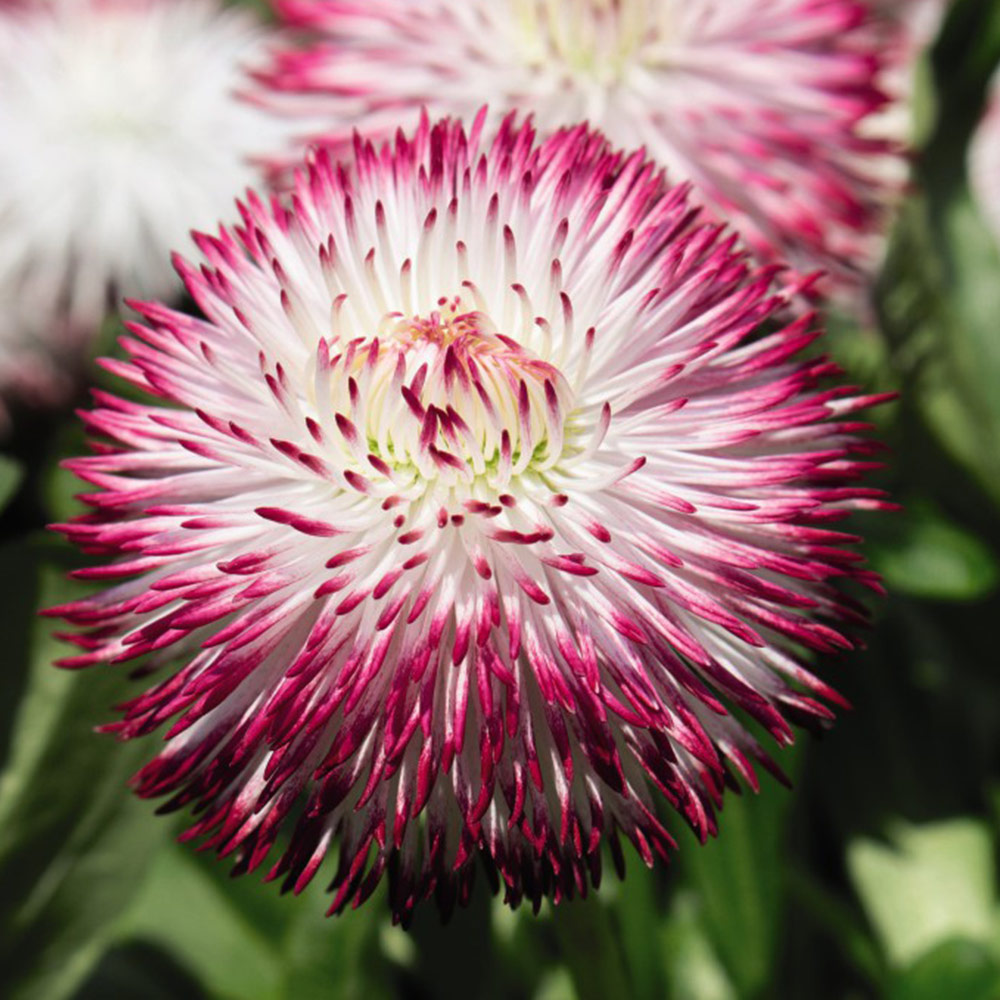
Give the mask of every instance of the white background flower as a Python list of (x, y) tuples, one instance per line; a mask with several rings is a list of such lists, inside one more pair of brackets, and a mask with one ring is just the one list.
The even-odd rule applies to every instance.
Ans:
[(243, 61), (260, 58), (267, 35), (246, 9), (225, 8), (215, 0), (41, 0), (0, 9), (0, 287), (36, 317), (67, 313), (74, 321), (97, 324), (109, 303), (125, 295), (167, 295), (178, 287), (169, 260), (170, 251), (189, 246), (189, 229), (212, 227), (256, 174), (246, 158), (269, 147), (283, 131), (281, 123), (236, 98)]

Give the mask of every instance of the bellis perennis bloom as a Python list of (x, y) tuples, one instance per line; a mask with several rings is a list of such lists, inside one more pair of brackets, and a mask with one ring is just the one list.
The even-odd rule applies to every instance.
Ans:
[(401, 917), (433, 890), (444, 907), (467, 895), (478, 855), (512, 901), (581, 893), (600, 876), (602, 843), (628, 837), (648, 862), (672, 845), (656, 807), (665, 798), (704, 836), (713, 832), (724, 783), (737, 773), (754, 786), (753, 760), (773, 765), (730, 709), (737, 706), (784, 744), (791, 720), (827, 719), (837, 696), (802, 665), (805, 651), (849, 647), (838, 628), (859, 615), (836, 581), (876, 583), (831, 524), (853, 508), (881, 505), (878, 493), (852, 484), (870, 449), (850, 414), (872, 400), (818, 384), (832, 366), (794, 357), (813, 338), (808, 317), (786, 325), (787, 297), (773, 290), (773, 270), (755, 271), (720, 227), (699, 224), (683, 187), (674, 187), (640, 154), (617, 154), (583, 125), (537, 144), (531, 127), (508, 120), (487, 148), (480, 115), (468, 136), (457, 123), (427, 124), (379, 152), (359, 142), (354, 163), (334, 168), (323, 151), (297, 176), (290, 207), (249, 198), (240, 227), (199, 238), (203, 265), (178, 264), (205, 320), (142, 303), (127, 361), (107, 367), (164, 402), (149, 406), (101, 394), (86, 424), (108, 442), (71, 466), (99, 490), (88, 497), (96, 511), (62, 530), (108, 562), (80, 574), (115, 586), (55, 612), (86, 628), (69, 667), (145, 658), (143, 670), (182, 665), (129, 705), (111, 729), (127, 740), (168, 725), (165, 749), (135, 778), (137, 793), (199, 808), (190, 834), (253, 870), (270, 854), (280, 828), (294, 828), (272, 875), (301, 890), (331, 849), (339, 853), (333, 910), (363, 899), (388, 871), (393, 911)]
[(213, 227), (254, 175), (245, 157), (268, 147), (285, 133), (281, 122), (234, 98), (243, 60), (260, 60), (265, 36), (250, 16), (211, 0), (38, 0), (0, 5), (0, 280), (33, 316), (68, 313), (75, 322), (95, 324), (119, 294), (165, 295), (177, 287), (168, 252), (187, 243), (190, 226)]
[[(736, 226), (763, 259), (789, 262), (804, 273), (823, 268), (839, 281), (851, 283), (872, 264), (880, 244), (870, 236), (881, 227), (891, 157), (885, 140), (862, 135), (864, 120), (885, 102), (877, 85), (881, 40), (868, 30), (869, 9), (852, 0), (363, 0), (273, 0), (281, 16), (307, 40), (298, 47), (285, 47), (259, 74), (258, 99), (285, 115), (303, 114), (324, 122), (342, 149), (355, 127), (367, 136), (391, 135), (400, 121), (414, 123), (423, 104), (435, 112), (471, 117), (481, 104), (532, 112), (541, 131), (587, 119), (625, 149), (642, 146), (677, 179), (695, 181), (699, 197), (719, 218)], [(304, 134), (304, 142), (327, 138)]]

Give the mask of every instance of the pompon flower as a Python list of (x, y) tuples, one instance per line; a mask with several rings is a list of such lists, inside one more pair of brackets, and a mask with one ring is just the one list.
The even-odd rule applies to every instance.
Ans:
[(489, 146), (480, 114), (469, 132), (446, 120), (378, 150), (359, 141), (353, 161), (336, 167), (323, 150), (297, 175), (289, 207), (248, 196), (239, 226), (198, 238), (202, 264), (177, 263), (203, 320), (146, 302), (125, 346), (131, 359), (105, 366), (162, 401), (143, 405), (100, 393), (85, 423), (105, 443), (71, 466), (93, 486), (94, 513), (60, 529), (103, 563), (79, 573), (112, 589), (53, 611), (84, 628), (69, 667), (139, 660), (142, 675), (178, 663), (107, 728), (128, 740), (167, 726), (165, 748), (134, 780), (137, 793), (198, 812), (188, 835), (253, 871), (271, 855), (280, 829), (290, 834), (269, 875), (297, 892), (335, 850), (333, 912), (364, 899), (388, 872), (392, 910), (405, 920), (418, 900), (434, 893), (444, 909), (468, 896), (478, 856), (511, 903), (584, 893), (600, 876), (603, 843), (620, 863), (620, 834), (650, 863), (672, 846), (657, 809), (665, 799), (704, 837), (716, 831), (715, 809), (736, 774), (755, 787), (754, 762), (775, 767), (734, 709), (788, 744), (791, 720), (826, 722), (839, 697), (804, 665), (810, 653), (850, 648), (842, 629), (861, 617), (840, 583), (878, 584), (834, 524), (854, 508), (883, 506), (879, 492), (854, 484), (874, 445), (859, 439), (855, 412), (874, 400), (819, 383), (835, 371), (828, 361), (795, 357), (816, 335), (808, 315), (791, 322), (772, 267), (757, 271), (722, 227), (699, 223), (685, 187), (672, 187), (642, 153), (619, 154), (583, 125), (537, 143), (531, 126), (507, 119)]
[(261, 59), (266, 36), (250, 15), (212, 0), (36, 0), (0, 6), (0, 282), (13, 290), (27, 315), (68, 314), (74, 323), (97, 325), (107, 307), (123, 294), (161, 296), (180, 288), (169, 264), (169, 250), (188, 245), (189, 227), (215, 227), (256, 172), (245, 159), (286, 135), (281, 123), (233, 95), (242, 78), (241, 61)]
[(1000, 71), (994, 75), (989, 88), (985, 113), (974, 134), (968, 151), (968, 171), (970, 185), (980, 212), (1000, 249)]
[[(691, 180), (713, 216), (738, 228), (762, 260), (789, 263), (805, 274), (822, 268), (840, 285), (854, 285), (873, 263), (879, 245), (871, 236), (883, 227), (887, 164), (897, 158), (883, 138), (862, 135), (864, 120), (885, 103), (877, 86), (881, 43), (869, 29), (869, 9), (854, 0), (407, 0), (272, 0), (279, 14), (306, 41), (282, 47), (257, 75), (256, 99), (281, 113), (325, 122), (325, 130), (302, 134), (303, 142), (329, 142), (342, 152), (355, 127), (368, 137), (391, 136), (399, 122), (415, 123), (422, 105), (437, 113), (472, 117), (483, 103), (498, 109), (530, 111), (541, 131), (587, 119), (623, 148), (643, 147), (678, 180)], [(292, 150), (280, 168), (301, 155)]]

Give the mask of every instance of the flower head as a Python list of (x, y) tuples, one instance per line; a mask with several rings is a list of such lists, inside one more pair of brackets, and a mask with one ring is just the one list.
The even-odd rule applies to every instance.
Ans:
[(600, 875), (601, 845), (626, 835), (648, 861), (671, 847), (655, 803), (665, 797), (703, 837), (715, 830), (714, 811), (734, 771), (754, 785), (753, 759), (774, 766), (732, 710), (737, 707), (786, 744), (790, 719), (826, 720), (835, 694), (803, 666), (804, 651), (849, 647), (839, 628), (859, 616), (836, 582), (876, 583), (831, 524), (852, 508), (881, 505), (877, 492), (852, 484), (869, 450), (850, 414), (871, 400), (818, 384), (833, 370), (825, 360), (795, 360), (812, 337), (809, 316), (787, 323), (788, 298), (773, 287), (775, 269), (755, 270), (722, 227), (698, 222), (684, 187), (672, 187), (642, 153), (622, 155), (583, 125), (537, 143), (531, 126), (508, 119), (487, 146), (480, 115), (469, 132), (446, 120), (379, 150), (359, 141), (353, 163), (335, 166), (323, 150), (296, 177), (290, 207), (249, 197), (238, 228), (198, 238), (204, 265), (178, 264), (204, 319), (141, 303), (127, 362), (106, 365), (163, 402), (144, 405), (101, 394), (86, 423), (111, 442), (72, 467), (94, 486), (94, 514), (62, 528), (89, 551), (112, 558), (81, 575), (114, 583), (113, 588), (55, 611), (86, 628), (70, 667), (145, 658), (145, 670), (182, 665), (129, 705), (111, 729), (129, 739), (169, 724), (165, 749), (135, 779), (137, 792), (200, 810), (191, 834), (253, 870), (270, 854), (279, 828), (295, 826), (271, 875), (300, 890), (339, 844), (333, 910), (364, 898), (388, 870), (394, 911), (402, 917), (434, 890), (444, 906), (467, 894), (478, 854), (514, 901), (583, 892)]
[(391, 136), (400, 121), (415, 123), (420, 107), (470, 118), (481, 105), (530, 111), (542, 131), (587, 119), (625, 149), (642, 146), (677, 179), (694, 181), (700, 198), (717, 218), (733, 223), (763, 260), (789, 262), (804, 274), (823, 268), (839, 282), (853, 283), (871, 263), (879, 245), (870, 236), (881, 227), (886, 160), (894, 160), (884, 139), (862, 135), (864, 119), (885, 102), (877, 87), (880, 42), (867, 29), (865, 4), (847, 0), (421, 0), (273, 0), (281, 15), (308, 39), (303, 45), (286, 45), (259, 73), (258, 99), (285, 115), (302, 114), (325, 124), (301, 140), (329, 142), (342, 151), (355, 127), (367, 137)]
[(97, 324), (108, 305), (122, 294), (167, 295), (177, 283), (169, 263), (169, 250), (186, 244), (189, 226), (214, 227), (255, 173), (245, 158), (277, 141), (285, 133), (280, 121), (235, 98), (243, 61), (261, 59), (265, 36), (249, 15), (210, 0), (41, 0), (0, 6), (0, 267), (0, 285), (10, 288), (29, 315), (67, 313), (75, 323)]

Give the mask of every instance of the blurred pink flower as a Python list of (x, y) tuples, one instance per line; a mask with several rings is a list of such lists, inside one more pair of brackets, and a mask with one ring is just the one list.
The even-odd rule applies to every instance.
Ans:
[(949, 0), (874, 0), (873, 7), (876, 16), (873, 25), (877, 45), (881, 48), (884, 68), (881, 85), (892, 100), (883, 110), (870, 118), (866, 126), (868, 135), (890, 137), (903, 146), (912, 140), (916, 71), (919, 61), (937, 37), (949, 4)]
[(204, 263), (177, 265), (206, 320), (146, 302), (126, 346), (131, 360), (104, 364), (163, 403), (139, 404), (101, 393), (86, 425), (107, 443), (70, 465), (93, 486), (93, 514), (60, 528), (104, 563), (78, 573), (112, 588), (53, 611), (84, 629), (69, 667), (143, 659), (142, 673), (184, 664), (129, 704), (110, 730), (127, 740), (169, 725), (164, 749), (134, 780), (140, 796), (172, 796), (166, 808), (197, 807), (190, 834), (252, 871), (270, 855), (280, 829), (294, 828), (270, 875), (298, 892), (339, 844), (333, 911), (366, 898), (388, 871), (393, 912), (405, 920), (418, 900), (435, 892), (443, 908), (467, 897), (478, 855), (512, 902), (583, 893), (600, 878), (602, 844), (626, 835), (649, 864), (673, 845), (656, 811), (663, 797), (704, 837), (716, 831), (714, 812), (734, 774), (756, 787), (753, 762), (776, 767), (730, 709), (737, 706), (783, 745), (793, 740), (788, 720), (825, 723), (840, 698), (805, 667), (806, 652), (850, 649), (842, 629), (863, 617), (840, 582), (879, 586), (835, 523), (853, 509), (885, 506), (878, 491), (854, 485), (873, 450), (854, 414), (874, 399), (821, 383), (837, 370), (824, 359), (795, 357), (815, 336), (810, 315), (792, 320), (774, 268), (755, 269), (722, 227), (699, 222), (686, 196), (642, 156), (614, 152), (584, 125), (536, 143), (532, 128), (508, 119), (488, 146), (480, 114), (469, 133), (447, 120), (380, 150), (358, 142), (354, 161), (335, 167), (323, 150), (296, 177), (289, 207), (249, 195), (238, 227), (198, 239)]
[(986, 110), (971, 142), (968, 158), (969, 179), (973, 195), (984, 220), (991, 231), (997, 244), (1000, 249), (1000, 71), (994, 75), (988, 92)]
[[(883, 138), (863, 134), (864, 121), (885, 103), (877, 84), (881, 42), (869, 29), (866, 4), (845, 0), (491, 0), (273, 0), (278, 11), (306, 40), (300, 45), (285, 44), (259, 72), (256, 99), (284, 115), (303, 115), (309, 122), (301, 143), (324, 140), (342, 152), (355, 128), (376, 140), (416, 121), (420, 108), (471, 118), (481, 105), (532, 112), (541, 131), (586, 119), (626, 149), (642, 146), (678, 180), (695, 181), (699, 196), (718, 219), (733, 223), (763, 260), (790, 262), (802, 275), (824, 268), (838, 284), (852, 285), (868, 273), (880, 244), (871, 237), (883, 227), (886, 163), (896, 160)], [(275, 166), (293, 166), (301, 147)]]
[(97, 326), (109, 305), (123, 294), (169, 295), (179, 288), (169, 262), (169, 250), (188, 243), (188, 228), (215, 226), (256, 173), (245, 158), (285, 136), (281, 123), (235, 97), (243, 60), (260, 60), (268, 36), (249, 14), (212, 0), (39, 0), (0, 6), (0, 285), (24, 315)]

